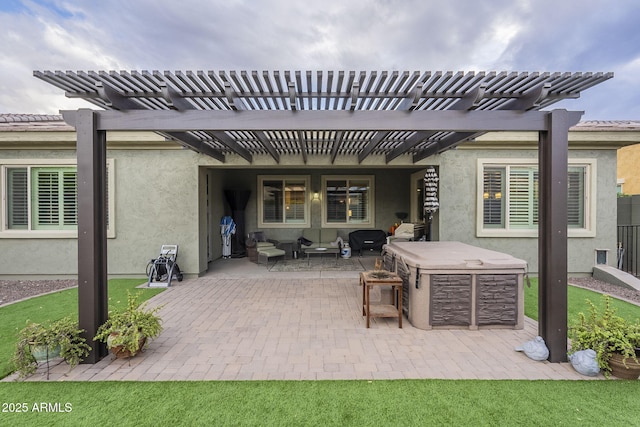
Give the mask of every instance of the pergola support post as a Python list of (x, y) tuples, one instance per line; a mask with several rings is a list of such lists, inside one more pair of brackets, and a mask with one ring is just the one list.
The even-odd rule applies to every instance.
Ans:
[(549, 362), (567, 362), (567, 273), (568, 269), (567, 232), (568, 131), (570, 127), (576, 124), (580, 117), (579, 113), (555, 110), (548, 114), (547, 131), (540, 132), (539, 145), (539, 236), (538, 240), (539, 278), (538, 306), (539, 322), (539, 333), (544, 339), (549, 349)]
[(92, 350), (82, 363), (94, 364), (107, 354), (106, 345), (92, 341), (99, 326), (107, 320), (108, 312), (107, 279), (107, 232), (106, 205), (107, 201), (106, 188), (106, 131), (97, 131), (97, 113), (87, 109), (78, 110), (76, 125), (77, 137), (78, 214), (78, 291), (79, 327), (85, 330), (83, 336)]

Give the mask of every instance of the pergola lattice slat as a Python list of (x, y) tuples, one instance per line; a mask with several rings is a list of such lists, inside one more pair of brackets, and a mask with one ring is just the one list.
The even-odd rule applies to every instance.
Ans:
[[(522, 111), (545, 108), (562, 99), (578, 98), (580, 92), (612, 77), (612, 73), (487, 72), (397, 71), (327, 71), (200, 71), (85, 72), (35, 71), (35, 76), (64, 90), (68, 97), (82, 98), (103, 109), (187, 110), (218, 111), (391, 111), (502, 110)], [(375, 136), (373, 140), (344, 139), (337, 144), (332, 143), (331, 157), (357, 154), (360, 162), (372, 155), (384, 155), (387, 162), (405, 155), (412, 155), (414, 163), (435, 152), (441, 152), (464, 141), (450, 134), (440, 134), (436, 128), (419, 130), (405, 139), (382, 144), (386, 134)], [(247, 127), (249, 137), (237, 139), (233, 145), (228, 142), (215, 158), (242, 150), (244, 159), (266, 152), (278, 164), (282, 155), (291, 154), (291, 149), (281, 150), (269, 140), (268, 127), (262, 128)], [(320, 146), (308, 134), (304, 142), (297, 140), (297, 147), (292, 151), (299, 155), (307, 152), (305, 146)], [(440, 150), (424, 150), (422, 142), (432, 138), (430, 147), (439, 142)], [(344, 132), (355, 129), (335, 127), (332, 134), (344, 136)], [(132, 106), (128, 108), (115, 107), (110, 99), (118, 97), (120, 105)], [(261, 143), (259, 148), (252, 143), (256, 136)], [(112, 88), (109, 96), (105, 96), (106, 87)]]

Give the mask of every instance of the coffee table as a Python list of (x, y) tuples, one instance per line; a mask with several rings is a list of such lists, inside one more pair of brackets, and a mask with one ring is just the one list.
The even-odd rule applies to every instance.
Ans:
[(338, 247), (322, 247), (318, 248), (308, 248), (302, 249), (306, 255), (308, 264), (309, 266), (310, 260), (310, 255), (318, 255), (331, 254), (335, 254), (336, 264), (337, 264), (340, 251)]

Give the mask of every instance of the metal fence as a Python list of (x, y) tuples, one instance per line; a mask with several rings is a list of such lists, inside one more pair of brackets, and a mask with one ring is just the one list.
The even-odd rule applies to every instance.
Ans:
[(636, 276), (640, 276), (640, 225), (620, 225), (616, 228), (618, 229), (618, 235), (617, 239), (618, 243), (617, 258), (617, 267), (622, 270)]

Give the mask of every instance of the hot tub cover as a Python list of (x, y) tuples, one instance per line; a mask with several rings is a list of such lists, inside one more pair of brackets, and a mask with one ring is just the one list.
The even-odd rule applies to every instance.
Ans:
[(519, 259), (507, 254), (474, 246), (459, 242), (394, 242), (385, 245), (384, 249), (402, 258), (405, 263), (410, 267), (433, 270), (465, 270), (488, 269), (525, 269), (527, 264), (524, 260)]

